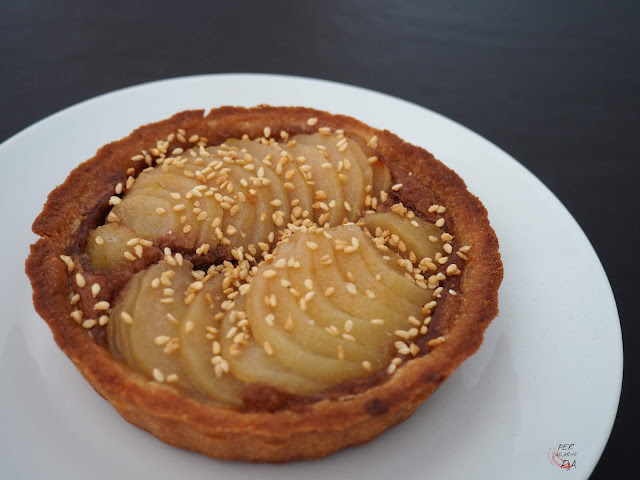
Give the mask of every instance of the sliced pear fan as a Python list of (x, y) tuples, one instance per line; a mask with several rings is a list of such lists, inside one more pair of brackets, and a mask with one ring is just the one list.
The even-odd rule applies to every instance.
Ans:
[[(360, 143), (338, 134), (323, 134), (299, 135), (286, 145), (272, 140), (229, 139), (221, 146), (202, 149), (179, 160), (170, 158), (158, 168), (144, 171), (113, 210), (118, 222), (98, 227), (90, 236), (87, 254), (97, 268), (110, 268), (122, 263), (129, 239), (140, 237), (193, 250), (204, 243), (214, 248), (223, 236), (227, 245), (248, 251), (252, 245), (261, 251), (276, 244), (276, 249), (256, 266), (244, 268), (245, 275), (229, 282), (226, 273), (212, 272), (196, 286), (190, 261), (177, 268), (163, 261), (135, 275), (116, 301), (107, 330), (111, 344), (120, 357), (146, 374), (172, 380), (178, 385), (227, 405), (240, 407), (246, 384), (267, 385), (292, 394), (316, 393), (344, 381), (361, 378), (387, 366), (396, 353), (397, 330), (408, 331), (422, 315), (422, 307), (433, 299), (433, 291), (413, 278), (416, 261), (428, 258), (435, 262), (443, 255), (444, 231), (416, 217), (409, 219), (392, 212), (363, 214), (370, 205), (365, 196), (377, 197), (392, 186), (390, 173), (382, 162), (367, 158)], [(305, 218), (328, 226), (324, 230), (306, 225), (282, 232), (288, 224)], [(373, 235), (382, 234), (378, 239), (366, 235), (363, 226)], [(102, 237), (100, 246), (94, 241), (98, 235)], [(415, 261), (407, 267), (408, 256)]]
[[(229, 311), (224, 318), (220, 330), (220, 340), (224, 357), (229, 362), (231, 374), (237, 378), (247, 383), (258, 383), (272, 386), (286, 392), (295, 393), (309, 393), (321, 391), (331, 384), (310, 379), (283, 366), (273, 355), (273, 348), (270, 343), (264, 344), (258, 344), (252, 336), (248, 337), (245, 345), (238, 347), (233, 347), (233, 338), (237, 333), (229, 337), (229, 332), (238, 323), (231, 320), (232, 316)], [(245, 309), (245, 298), (241, 297), (236, 304), (241, 311)]]
[[(293, 338), (305, 349), (330, 358), (342, 358), (352, 361), (361, 362), (369, 359), (374, 354), (369, 347), (358, 340), (352, 340), (351, 336), (343, 337), (344, 325), (354, 321), (353, 317), (340, 310), (330, 299), (324, 295), (312, 266), (312, 253), (306, 245), (306, 241), (322, 241), (319, 235), (307, 234), (296, 235), (298, 241), (282, 245), (278, 257), (283, 258), (291, 251), (291, 257), (299, 262), (300, 267), (279, 269), (277, 278), (270, 280), (271, 292), (278, 300), (277, 306), (271, 309), (277, 319), (294, 318), (293, 326), (288, 330)], [(277, 327), (283, 328), (285, 321), (277, 322)], [(289, 282), (290, 287), (283, 286), (282, 281)], [(291, 292), (295, 290), (300, 294), (295, 296)], [(308, 295), (313, 296), (305, 300)]]
[[(130, 359), (140, 370), (151, 376), (157, 375), (157, 370), (166, 377), (172, 373), (178, 376), (177, 384), (192, 390), (192, 384), (184, 371), (179, 351), (178, 329), (177, 324), (169, 320), (168, 316), (177, 319), (181, 317), (185, 309), (183, 293), (191, 281), (191, 263), (186, 261), (181, 269), (174, 269), (164, 261), (157, 264), (142, 272), (135, 274), (118, 305), (113, 312), (110, 324), (110, 331), (115, 342), (124, 347), (123, 356)], [(152, 280), (163, 277), (171, 280), (171, 287), (152, 288)], [(172, 298), (173, 302), (165, 303), (160, 300)], [(173, 289), (173, 293), (169, 295), (165, 288)], [(125, 318), (131, 319), (130, 324)]]
[[(346, 211), (344, 207), (344, 194), (342, 190), (342, 186), (337, 173), (331, 162), (323, 156), (322, 151), (315, 146), (299, 143), (288, 149), (298, 164), (298, 169), (303, 172), (307, 181), (312, 182), (313, 198), (314, 204), (313, 219), (317, 222), (327, 217), (326, 221), (320, 223), (324, 225), (327, 221), (331, 225), (339, 225), (345, 217)], [(304, 162), (297, 162), (300, 157), (304, 158)]]

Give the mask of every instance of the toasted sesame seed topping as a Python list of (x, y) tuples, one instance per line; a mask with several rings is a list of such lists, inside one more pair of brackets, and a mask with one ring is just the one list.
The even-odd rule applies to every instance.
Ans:
[(160, 383), (163, 383), (165, 380), (165, 376), (163, 372), (157, 368), (152, 369), (152, 373), (154, 380)]
[(98, 301), (94, 306), (94, 310), (99, 311), (105, 311), (109, 309), (110, 307), (110, 303), (106, 301)]
[(86, 329), (90, 329), (96, 326), (97, 323), (96, 320), (92, 319), (87, 319), (82, 322), (82, 327)]
[(443, 336), (439, 336), (439, 337), (432, 339), (426, 343), (428, 347), (433, 347), (441, 344), (447, 339)]
[(81, 273), (77, 273), (75, 277), (76, 283), (79, 288), (82, 288), (86, 286), (86, 282), (84, 277)]
[(317, 124), (318, 120), (316, 117), (312, 117), (308, 119), (307, 120), (307, 125), (311, 126), (315, 126)]
[(64, 255), (60, 255), (60, 259), (66, 264), (68, 271), (68, 272), (72, 272), (74, 270), (75, 266), (74, 262), (73, 261), (70, 256)]

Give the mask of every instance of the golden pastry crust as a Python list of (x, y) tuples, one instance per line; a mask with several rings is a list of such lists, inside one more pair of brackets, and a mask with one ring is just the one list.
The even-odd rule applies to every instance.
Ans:
[[(251, 109), (231, 107), (216, 108), (206, 116), (202, 110), (182, 112), (166, 120), (141, 127), (125, 138), (102, 147), (95, 156), (75, 169), (63, 184), (51, 192), (42, 212), (34, 222), (33, 231), (42, 238), (32, 247), (25, 268), (31, 281), (35, 308), (49, 325), (58, 344), (97, 392), (110, 402), (125, 419), (172, 445), (196, 451), (215, 458), (275, 462), (323, 457), (342, 448), (371, 440), (388, 428), (406, 419), (465, 359), (479, 348), (486, 328), (497, 313), (497, 293), (502, 277), (502, 265), (498, 251), (498, 242), (483, 206), (456, 174), (424, 150), (404, 142), (392, 133), (374, 129), (352, 118), (305, 108), (259, 106)], [(213, 145), (247, 133), (252, 138), (261, 136), (265, 125), (275, 134), (283, 129), (291, 134), (316, 133), (319, 126), (341, 129), (388, 165), (394, 182), (404, 185), (394, 196), (416, 212), (421, 212), (428, 218), (427, 208), (435, 201), (446, 206), (446, 229), (454, 235), (458, 244), (473, 246), (457, 280), (457, 293), (439, 306), (446, 341), (430, 349), (428, 353), (405, 362), (396, 372), (363, 391), (338, 398), (327, 397), (315, 402), (297, 404), (271, 412), (240, 411), (199, 400), (167, 385), (157, 383), (117, 360), (69, 316), (73, 309), (68, 300), (72, 294), (70, 274), (59, 256), (67, 253), (70, 240), (87, 219), (101, 215), (115, 184), (127, 180), (126, 170), (132, 167), (131, 157), (181, 128), (205, 138)], [(377, 137), (377, 145), (371, 145), (371, 137)]]

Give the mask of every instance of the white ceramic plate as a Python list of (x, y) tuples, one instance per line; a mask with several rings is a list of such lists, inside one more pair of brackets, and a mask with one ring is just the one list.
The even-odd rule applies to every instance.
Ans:
[[(224, 478), (265, 479), (408, 478), (587, 478), (598, 460), (609, 436), (617, 408), (622, 379), (622, 342), (616, 307), (606, 275), (588, 240), (565, 208), (534, 176), (503, 151), (471, 131), (429, 110), (379, 93), (325, 81), (269, 75), (210, 75), (162, 81), (117, 91), (73, 106), (29, 127), (0, 146), (0, 160), (5, 178), (1, 192), (2, 245), (0, 347), (0, 464), (5, 478), (126, 479)], [(53, 342), (51, 332), (32, 307), (31, 290), (23, 268), (30, 246), (36, 239), (29, 229), (50, 191), (65, 179), (69, 171), (107, 142), (121, 138), (140, 125), (165, 118), (184, 109), (232, 105), (251, 106), (264, 103), (276, 105), (303, 105), (350, 115), (376, 127), (389, 129), (408, 141), (426, 148), (459, 173), (487, 208), (500, 241), (505, 274), (500, 293), (500, 314), (489, 328), (483, 346), (408, 420), (365, 446), (348, 449), (323, 460), (274, 466), (217, 461), (167, 446), (121, 419), (112, 407), (91, 389)], [(558, 456), (576, 463), (569, 471), (557, 467)]]

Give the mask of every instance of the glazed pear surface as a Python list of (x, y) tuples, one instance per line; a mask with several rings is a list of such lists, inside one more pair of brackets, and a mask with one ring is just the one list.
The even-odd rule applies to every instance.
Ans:
[(383, 161), (366, 156), (361, 145), (339, 133), (299, 135), (280, 143), (270, 139), (230, 139), (215, 148), (205, 146), (177, 152), (139, 174), (122, 197), (112, 197), (107, 222), (90, 233), (85, 253), (97, 271), (125, 270), (152, 250), (163, 259), (135, 273), (115, 301), (107, 328), (109, 349), (120, 359), (159, 382), (165, 382), (232, 407), (241, 407), (246, 386), (263, 385), (294, 396), (314, 394), (383, 370), (390, 375), (405, 360), (421, 353), (417, 340), (428, 332), (431, 315), (439, 297), (452, 237), (438, 227), (418, 217), (399, 203), (390, 208), (389, 191), (398, 189)]

